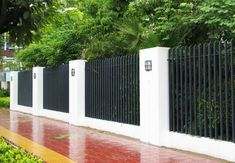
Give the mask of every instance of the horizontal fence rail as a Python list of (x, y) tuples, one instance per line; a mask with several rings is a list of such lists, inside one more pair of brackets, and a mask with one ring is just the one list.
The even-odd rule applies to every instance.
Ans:
[(63, 65), (57, 68), (44, 68), (43, 73), (43, 105), (44, 109), (52, 110), (57, 111), (68, 113), (69, 111), (69, 65)]
[(33, 92), (32, 87), (32, 70), (28, 71), (20, 72), (18, 74), (18, 105), (29, 106), (27, 107), (32, 107), (32, 96)]
[(136, 125), (140, 125), (139, 92), (139, 55), (133, 55), (131, 56), (127, 56), (114, 58), (88, 62), (86, 64), (86, 75), (85, 79), (86, 81), (86, 102), (85, 113), (86, 117), (90, 117), (100, 119), (124, 123)]
[(218, 41), (186, 47), (175, 48), (171, 49), (169, 54), (170, 88), (170, 129), (171, 131), (212, 138), (235, 142), (235, 120), (234, 97), (234, 66), (235, 61), (234, 50), (234, 44), (232, 40), (230, 41)]

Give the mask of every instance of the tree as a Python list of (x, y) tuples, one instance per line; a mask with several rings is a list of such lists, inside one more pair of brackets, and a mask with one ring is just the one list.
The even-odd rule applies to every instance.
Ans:
[(188, 45), (214, 40), (235, 38), (235, 0), (229, 0), (225, 1), (217, 0), (128, 0), (82, 0), (78, 1), (74, 0), (69, 0), (63, 5), (69, 7), (74, 6), (72, 10), (59, 13), (53, 16), (53, 22), (41, 29), (40, 32), (43, 36), (40, 40), (35, 42), (20, 52), (18, 57), (29, 67), (34, 65), (47, 66), (56, 66), (62, 63), (66, 63), (72, 59), (77, 59), (81, 58), (91, 60), (123, 55), (130, 55), (137, 54), (140, 49), (158, 46), (163, 46), (170, 47)]
[(12, 40), (18, 43), (30, 43), (32, 40), (38, 29), (40, 27), (46, 22), (48, 22), (49, 18), (51, 14), (55, 13), (57, 4), (58, 4), (56, 0), (1, 0), (0, 3), (0, 34), (2, 34), (6, 32), (9, 32), (11, 39)]
[(85, 47), (84, 41), (86, 41), (86, 37), (78, 32), (76, 28), (83, 18), (83, 14), (78, 10), (74, 9), (75, 10), (71, 10), (64, 12), (60, 12), (54, 19), (50, 24), (45, 27), (40, 29), (41, 37), (40, 41), (35, 41), (26, 48), (18, 52), (16, 56), (18, 60), (23, 62), (23, 68), (30, 68), (34, 66), (47, 66), (54, 67), (59, 65), (63, 63), (67, 63), (71, 60), (80, 58), (82, 51)]

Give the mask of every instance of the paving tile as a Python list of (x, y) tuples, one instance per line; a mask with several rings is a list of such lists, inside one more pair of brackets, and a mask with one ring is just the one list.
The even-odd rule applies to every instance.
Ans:
[(199, 163), (212, 163), (221, 162), (221, 160), (192, 154), (180, 151), (172, 150), (174, 149), (161, 148), (140, 142), (139, 141), (101, 132), (94, 130), (73, 126), (62, 122), (35, 116), (13, 111), (0, 110), (0, 126), (27, 138), (33, 141), (57, 152), (73, 160), (75, 160), (81, 163), (141, 163)]

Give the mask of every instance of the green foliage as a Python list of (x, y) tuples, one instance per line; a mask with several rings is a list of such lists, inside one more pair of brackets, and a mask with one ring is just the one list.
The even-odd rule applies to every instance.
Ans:
[(72, 10), (67, 12), (57, 15), (57, 18), (54, 23), (42, 29), (41, 28), (42, 36), (39, 42), (35, 42), (31, 44), (26, 48), (18, 52), (16, 56), (19, 61), (23, 61), (23, 68), (29, 68), (35, 66), (53, 66), (51, 67), (57, 66), (63, 63), (68, 63), (69, 60), (80, 58), (82, 51), (83, 45), (79, 43), (85, 40), (82, 35), (78, 35), (75, 29), (77, 25), (83, 19), (83, 15), (80, 11), (76, 10)]
[(0, 97), (0, 107), (3, 108), (10, 108), (10, 97)]
[(13, 162), (22, 163), (34, 163), (32, 162), (39, 163), (43, 163), (43, 160), (40, 159), (33, 155), (29, 153), (27, 153), (21, 148), (15, 148), (7, 143), (1, 136), (0, 139), (0, 162), (3, 163), (15, 163)]
[(8, 89), (0, 89), (0, 97), (9, 97), (10, 95), (10, 90)]
[(19, 62), (7, 61), (8, 62), (4, 62), (2, 68), (4, 71), (16, 71), (20, 70), (20, 63)]
[(63, 9), (51, 18), (52, 22), (48, 25), (40, 29), (40, 33), (43, 37), (38, 41), (33, 43), (18, 54), (18, 59), (23, 62), (24, 67), (41, 66), (56, 66), (63, 63), (68, 63), (69, 60), (81, 58), (91, 60), (123, 55), (137, 54), (140, 49), (158, 46), (167, 46), (167, 47), (188, 45), (215, 40), (226, 39), (235, 37), (235, 1), (230, 0), (226, 1), (214, 0), (180, 0), (176, 1), (170, 0), (124, 0), (120, 1), (116, 0), (83, 0), (81, 1), (71, 0), (64, 2), (64, 7), (69, 7), (73, 6), (72, 10)]
[(54, 0), (12, 0), (10, 1), (6, 0), (2, 0), (0, 4), (0, 9), (1, 13), (0, 18), (0, 34), (7, 32), (9, 32), (11, 40), (18, 43), (23, 44), (21, 43), (28, 44), (35, 37), (37, 37), (37, 32), (39, 27), (41, 27), (50, 21), (51, 15), (55, 14), (57, 12), (58, 6), (58, 1)]

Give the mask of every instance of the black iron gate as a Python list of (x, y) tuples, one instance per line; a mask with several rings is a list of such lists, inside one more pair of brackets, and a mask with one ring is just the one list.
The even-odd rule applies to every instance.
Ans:
[(20, 72), (18, 74), (18, 105), (20, 105), (32, 107), (32, 81), (33, 83), (32, 78), (32, 70), (28, 71)]
[(90, 117), (100, 119), (124, 123), (138, 125), (140, 124), (139, 95), (139, 55), (133, 55), (131, 56), (127, 56), (114, 58), (95, 61), (87, 62), (86, 65), (86, 79), (85, 77), (86, 85), (86, 106), (85, 113), (86, 117)]
[(44, 109), (46, 109), (63, 112), (69, 113), (69, 66), (67, 65), (63, 65), (57, 68), (44, 68), (43, 75), (43, 105)]

